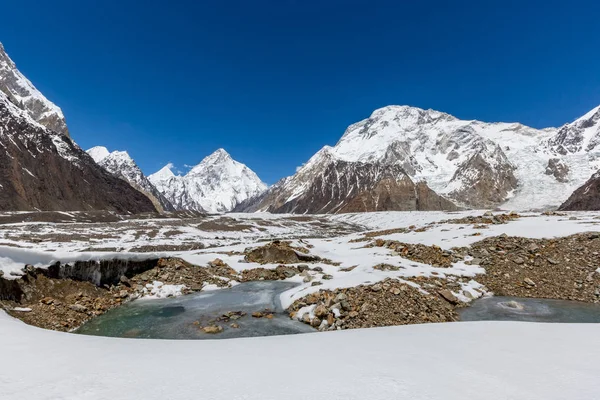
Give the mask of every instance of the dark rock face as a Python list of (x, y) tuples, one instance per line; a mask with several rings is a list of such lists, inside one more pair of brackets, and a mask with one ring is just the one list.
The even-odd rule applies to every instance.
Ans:
[(72, 279), (82, 281), (91, 282), (97, 286), (108, 285), (116, 285), (120, 282), (123, 283), (123, 278), (131, 277), (149, 270), (155, 267), (158, 263), (158, 259), (136, 260), (124, 260), (114, 259), (112, 260), (90, 261), (78, 261), (68, 264), (62, 264), (58, 262), (50, 266), (46, 269), (38, 269), (35, 271), (50, 278), (65, 279)]
[(108, 210), (123, 213), (155, 212), (156, 210), (151, 201), (124, 181), (113, 176), (100, 167), (66, 135), (49, 130), (37, 124), (20, 112), (16, 106), (0, 92), (0, 210), (24, 210), (67, 211)]
[(573, 211), (596, 210), (600, 210), (600, 171), (594, 174), (586, 183), (574, 191), (571, 195), (558, 209), (562, 211)]
[(166, 198), (147, 178), (135, 162), (129, 156), (126, 152), (115, 152), (98, 162), (99, 165), (113, 175), (129, 183), (135, 189), (143, 193), (148, 197), (159, 212), (169, 211), (167, 212), (175, 211), (174, 206)]
[(476, 208), (490, 208), (498, 205), (506, 201), (509, 193), (518, 187), (518, 181), (514, 174), (515, 168), (508, 160), (498, 145), (491, 153), (484, 149), (475, 154), (458, 168), (450, 183), (456, 184), (457, 188), (450, 193), (449, 197), (469, 207)]
[(569, 167), (563, 162), (557, 158), (551, 158), (548, 162), (545, 172), (546, 175), (553, 175), (557, 181), (563, 183), (568, 182)]
[(456, 206), (427, 187), (426, 183), (414, 183), (400, 165), (384, 165), (377, 163), (348, 162), (337, 160), (332, 160), (323, 165), (319, 173), (310, 177), (301, 195), (290, 200), (290, 195), (285, 189), (285, 180), (274, 186), (252, 204), (246, 205), (246, 211), (267, 208), (268, 212), (283, 213), (336, 213), (378, 211), (443, 210), (457, 210)]

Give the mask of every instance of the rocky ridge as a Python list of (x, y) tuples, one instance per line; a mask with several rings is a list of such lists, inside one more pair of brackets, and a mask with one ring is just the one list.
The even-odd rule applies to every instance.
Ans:
[(36, 122), (50, 130), (68, 137), (69, 133), (64, 116), (60, 108), (51, 102), (38, 90), (33, 85), (17, 68), (6, 52), (2, 44), (0, 42), (0, 92), (3, 92), (10, 102), (23, 111), (32, 119)]
[(174, 207), (154, 185), (150, 182), (127, 152), (123, 151), (117, 151), (109, 152), (104, 146), (96, 146), (86, 151), (94, 160), (100, 166), (113, 175), (128, 182), (132, 187), (146, 195), (152, 202), (159, 212), (168, 211), (175, 211)]
[(240, 205), (236, 210), (243, 211), (267, 211), (277, 213), (297, 213), (301, 214), (334, 213), (395, 210), (400, 211), (425, 210), (456, 210), (457, 208), (452, 202), (438, 195), (429, 188), (425, 182), (414, 182), (400, 165), (384, 165), (379, 163), (342, 161), (336, 159), (327, 147), (318, 153), (292, 177), (282, 180), (260, 196)]

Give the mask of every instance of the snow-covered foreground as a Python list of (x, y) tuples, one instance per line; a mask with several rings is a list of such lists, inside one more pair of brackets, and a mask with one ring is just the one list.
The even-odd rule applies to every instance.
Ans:
[[(160, 399), (187, 398), (248, 400), (291, 399), (430, 399), (521, 399), (525, 400), (592, 399), (600, 397), (600, 345), (600, 326), (596, 324), (555, 324), (487, 322), (432, 324), (245, 339), (183, 341), (119, 339), (67, 334), (30, 327), (0, 311), (0, 399)], [(274, 238), (288, 239), (296, 246), (307, 246), (312, 254), (340, 263), (315, 262), (324, 272), (310, 271), (313, 282), (305, 282), (297, 275), (287, 280), (300, 284), (280, 296), (284, 307), (303, 296), (316, 291), (378, 282), (387, 278), (402, 280), (419, 276), (458, 280), (471, 297), (479, 297), (477, 277), (486, 272), (482, 267), (458, 261), (445, 269), (403, 258), (384, 247), (364, 247), (370, 242), (361, 240), (367, 231), (415, 227), (408, 229), (376, 233), (374, 237), (412, 243), (435, 244), (445, 249), (468, 245), (485, 238), (503, 234), (536, 238), (565, 236), (580, 232), (598, 231), (598, 213), (573, 213), (553, 216), (533, 214), (502, 224), (479, 228), (471, 224), (451, 224), (442, 221), (483, 213), (473, 211), (456, 213), (373, 213), (302, 217), (234, 214), (205, 231), (201, 222), (147, 220), (109, 224), (83, 224), (21, 223), (4, 225), (4, 242), (21, 248), (0, 246), (0, 268), (8, 279), (14, 279), (25, 263), (46, 266), (56, 259), (65, 262), (86, 259), (155, 257), (159, 255), (178, 256), (201, 267), (218, 257), (237, 271), (259, 267), (274, 268), (278, 265), (244, 262), (243, 248), (261, 245)], [(214, 247), (196, 250), (137, 253), (129, 250), (145, 244), (171, 244), (178, 241), (207, 242)], [(99, 245), (121, 249), (113, 252), (83, 251), (91, 244), (77, 238), (80, 234), (96, 228)], [(380, 262), (396, 266), (397, 270), (380, 270), (372, 268)], [(155, 235), (136, 235), (136, 229), (160, 232)], [(310, 236), (315, 226), (321, 226), (320, 237)], [(110, 235), (114, 227), (128, 235)], [(229, 228), (238, 223), (242, 229)], [(319, 279), (321, 286), (311, 286)], [(331, 276), (325, 281), (323, 272)]]
[(600, 372), (600, 326), (593, 324), (550, 324), (494, 322), (431, 324), (261, 338), (206, 341), (169, 341), (107, 338), (75, 335), (32, 328), (0, 312), (0, 392), (2, 400), (74, 399), (160, 399), (191, 398), (236, 400), (355, 399), (462, 400), (466, 399), (583, 400), (599, 398), (600, 382), (597, 377)]

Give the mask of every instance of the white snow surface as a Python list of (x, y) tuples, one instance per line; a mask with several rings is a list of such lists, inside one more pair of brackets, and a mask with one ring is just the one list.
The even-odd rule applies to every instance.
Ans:
[(265, 191), (267, 187), (252, 170), (245, 165), (236, 161), (223, 149), (218, 149), (199, 163), (183, 176), (173, 174), (167, 165), (156, 173), (149, 176), (149, 179), (157, 188), (177, 209), (203, 211), (214, 213), (218, 213), (230, 211), (237, 205), (247, 199), (258, 195)]
[(86, 152), (93, 158), (96, 163), (98, 163), (108, 156), (109, 156), (110, 152), (109, 151), (106, 147), (102, 146), (96, 146), (87, 150)]
[(599, 346), (600, 324), (551, 324), (500, 322), (472, 322), (418, 325), (243, 339), (192, 341), (121, 339), (78, 335), (33, 328), (0, 312), (0, 353), (6, 362), (0, 363), (0, 392), (3, 400), (48, 400), (52, 399), (125, 400), (140, 398), (151, 400), (196, 398), (238, 400), (343, 400), (377, 400), (400, 399), (423, 400), (462, 400), (466, 398), (498, 400), (588, 400), (596, 398), (600, 390)]

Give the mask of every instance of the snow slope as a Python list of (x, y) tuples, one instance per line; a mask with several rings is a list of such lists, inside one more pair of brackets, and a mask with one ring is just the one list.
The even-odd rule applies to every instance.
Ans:
[(467, 399), (514, 400), (587, 400), (596, 398), (600, 390), (600, 381), (596, 378), (600, 372), (598, 339), (600, 328), (597, 324), (547, 324), (504, 322), (474, 322), (419, 325), (244, 339), (189, 341), (118, 339), (67, 334), (30, 327), (0, 312), (0, 354), (5, 362), (0, 363), (0, 390), (3, 400), (98, 399), (157, 399), (192, 398), (240, 400), (366, 399), (457, 400)]
[(149, 176), (149, 179), (158, 189), (177, 209), (203, 211), (214, 213), (230, 211), (238, 204), (249, 198), (259, 195), (267, 189), (267, 185), (260, 180), (256, 174), (245, 165), (236, 161), (223, 149), (219, 149), (200, 162), (183, 176), (175, 176), (167, 165), (156, 173)]

